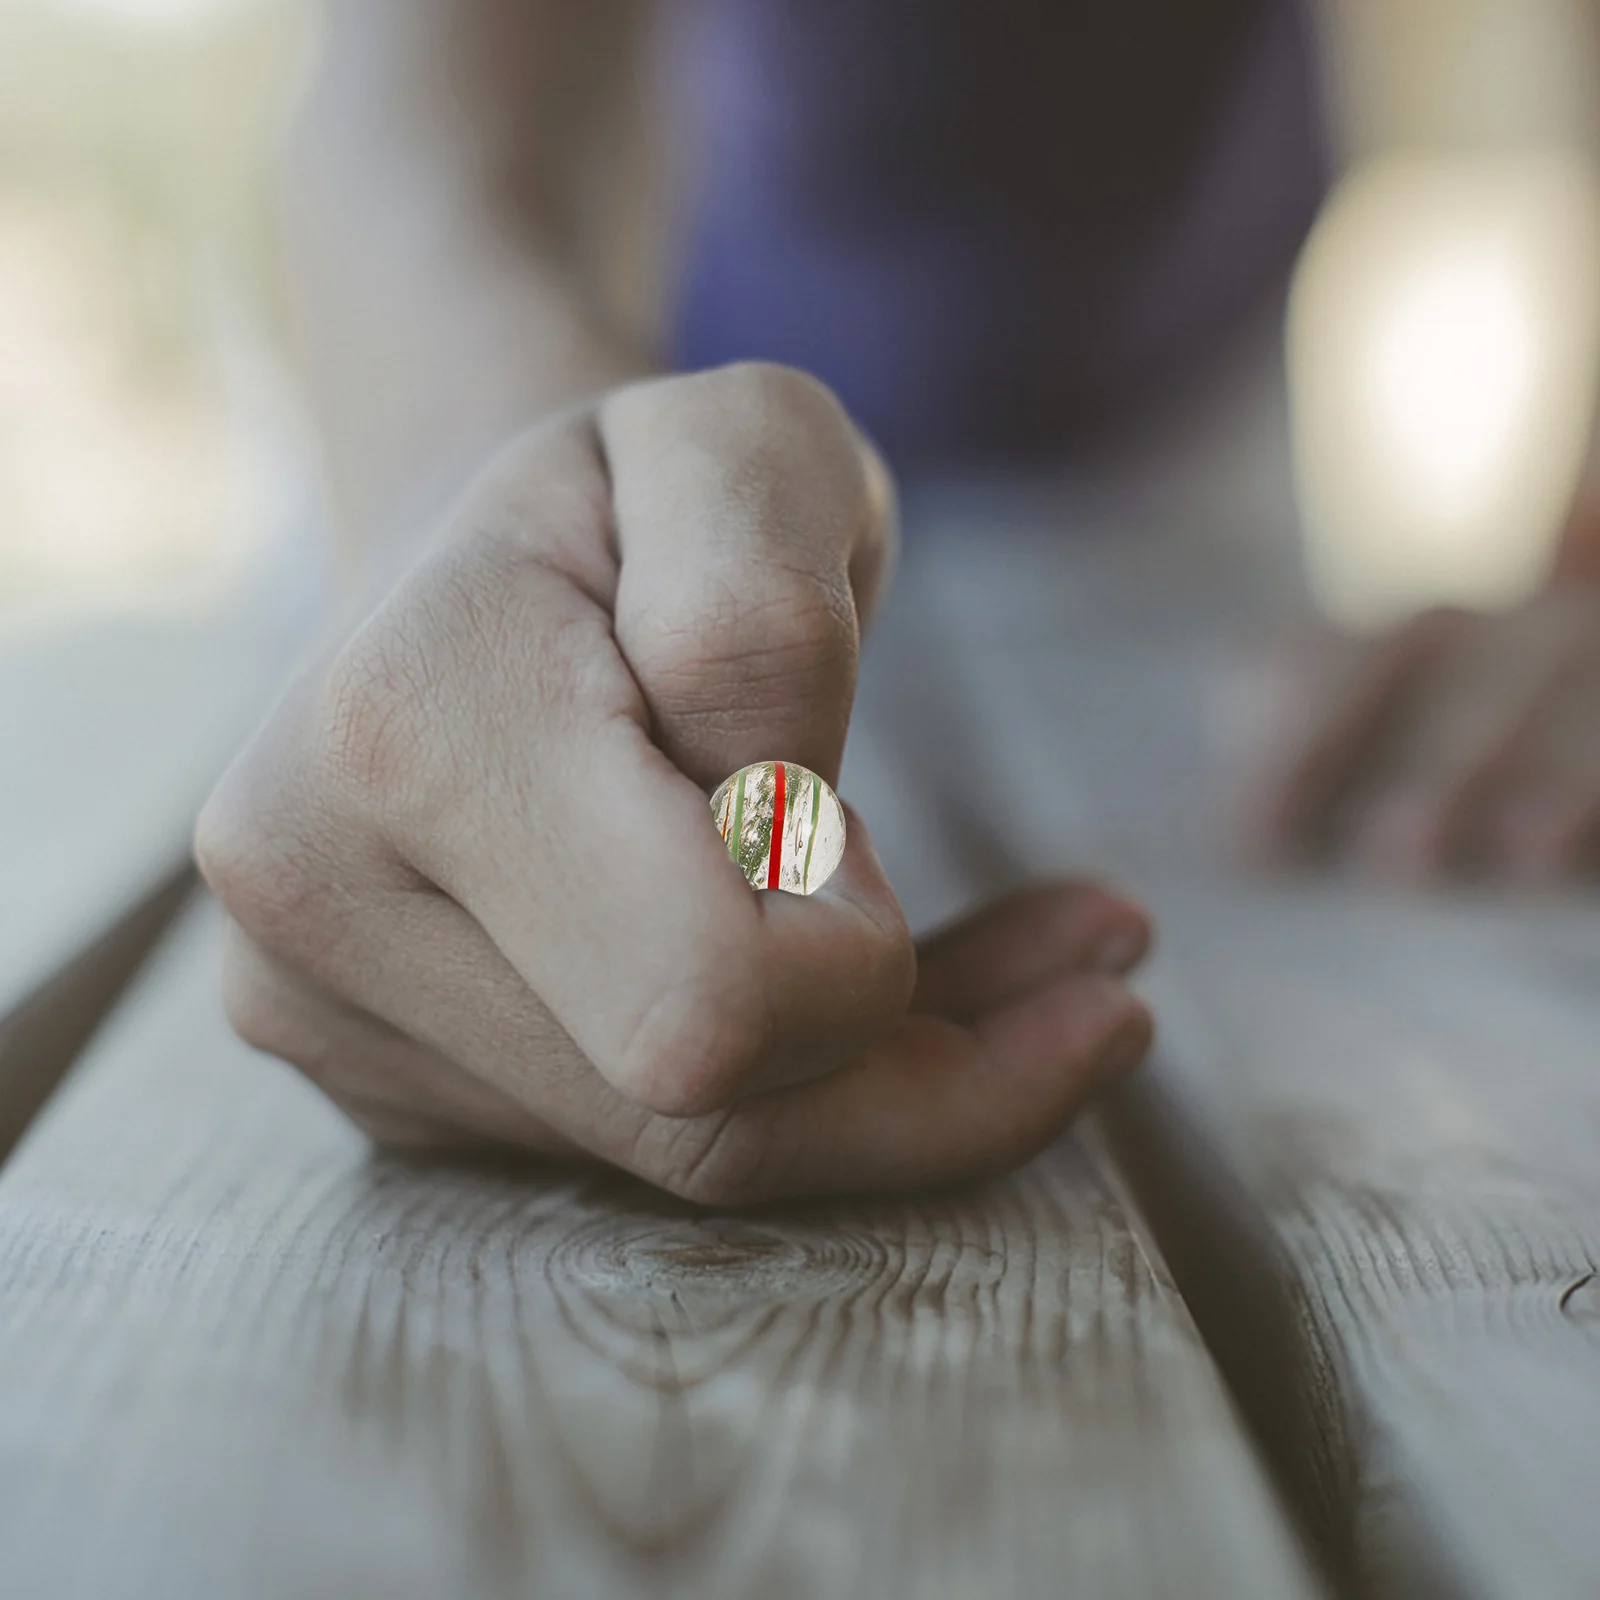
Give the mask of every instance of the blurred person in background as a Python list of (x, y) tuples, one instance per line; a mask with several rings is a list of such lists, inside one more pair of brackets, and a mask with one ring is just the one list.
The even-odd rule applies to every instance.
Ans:
[[(376, 604), (290, 695), (206, 809), (199, 856), (235, 921), (228, 994), (241, 1032), (303, 1066), (382, 1138), (491, 1139), (600, 1157), (682, 1192), (721, 1200), (944, 1179), (1009, 1164), (1049, 1140), (1094, 1087), (1144, 1053), (1149, 1019), (1121, 983), (1149, 939), (1140, 911), (1107, 889), (1052, 885), (986, 908), (915, 952), (858, 819), (836, 884), (805, 906), (750, 896), (700, 815), (710, 788), (742, 763), (778, 754), (837, 778), (862, 626), (878, 600), (893, 541), (891, 475), (1027, 468), (1097, 450), (1186, 382), (1284, 279), (1323, 199), (1327, 164), (1309, 17), (1295, 0), (696, 0), (333, 0), (322, 62), (294, 135), (287, 199), (290, 270), (332, 478)], [(1541, 766), (1531, 788), (1515, 756), (1533, 745), (1529, 707), (1456, 704), (1477, 630), (1435, 618), (1379, 651), (1270, 793), (1263, 827), (1286, 849), (1374, 854), (1400, 867), (1576, 867), (1592, 839), (1596, 794)]]

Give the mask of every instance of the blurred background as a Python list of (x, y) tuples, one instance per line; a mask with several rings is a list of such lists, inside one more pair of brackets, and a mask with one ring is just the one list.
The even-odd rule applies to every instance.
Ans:
[[(307, 432), (284, 367), (271, 234), (271, 174), (287, 109), (315, 51), (313, 0), (5, 0), (0, 6), (0, 634), (109, 609), (196, 610), (249, 580), (285, 541), (300, 540), (303, 570), (319, 559)], [(1326, 612), (1356, 626), (1377, 626), (1428, 602), (1505, 605), (1538, 587), (1589, 455), (1600, 344), (1600, 189), (1594, 170), (1600, 75), (1592, 0), (1329, 0), (1321, 8), (1331, 122), (1344, 171), (1296, 274), (1287, 327), (1294, 456), (1310, 576)]]
[(280, 317), (272, 266), (270, 176), (284, 112), (311, 50), (314, 14), (304, 0), (4, 0), (0, 5), (0, 637), (107, 612), (204, 611), (259, 570), (271, 545), (307, 531), (304, 436), (278, 354)]

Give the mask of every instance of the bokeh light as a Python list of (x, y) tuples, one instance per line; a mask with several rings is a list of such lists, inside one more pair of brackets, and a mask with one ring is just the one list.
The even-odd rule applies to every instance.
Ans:
[(1515, 154), (1401, 154), (1364, 163), (1345, 179), (1323, 213), (1299, 265), (1289, 307), (1289, 355), (1296, 465), (1313, 582), (1326, 609), (1345, 623), (1371, 627), (1434, 604), (1500, 607), (1530, 594), (1546, 575), (1589, 451), (1600, 350), (1600, 177), (1586, 159), (1566, 151)]

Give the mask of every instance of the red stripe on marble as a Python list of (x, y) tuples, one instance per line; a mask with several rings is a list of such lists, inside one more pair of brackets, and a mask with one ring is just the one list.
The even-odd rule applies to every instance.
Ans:
[(779, 880), (785, 811), (786, 767), (784, 763), (775, 763), (774, 812), (770, 845), (766, 887), (770, 889), (779, 887)]

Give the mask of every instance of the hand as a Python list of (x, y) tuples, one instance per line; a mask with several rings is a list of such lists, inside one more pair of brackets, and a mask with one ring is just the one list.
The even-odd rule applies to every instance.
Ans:
[(854, 691), (859, 625), (885, 582), (893, 523), (888, 478), (825, 389), (785, 369), (750, 366), (629, 387), (521, 438), (480, 479), (423, 560), (288, 698), (219, 786), (198, 827), (200, 866), (232, 917), (224, 983), (231, 1018), (245, 1039), (296, 1064), (380, 1140), (410, 1144), (494, 1142), (608, 1162), (705, 1204), (920, 1184), (1003, 1169), (1049, 1141), (1100, 1081), (1144, 1054), (1150, 1019), (1116, 979), (1142, 956), (1149, 930), (1134, 906), (1089, 886), (1044, 887), (991, 907), (915, 950), (860, 818), (851, 815), (843, 865), (814, 897), (753, 892), (730, 860), (710, 818), (709, 789), (742, 763), (782, 756), (836, 780)]
[(1291, 762), (1267, 787), (1254, 816), (1256, 839), (1272, 852), (1303, 860), (1346, 860), (1384, 875), (1417, 881), (1466, 876), (1539, 884), (1590, 876), (1600, 867), (1600, 589), (1572, 580), (1518, 611), (1491, 618), (1444, 612), (1426, 616), (1379, 645), (1350, 651), (1330, 693), (1308, 719), (1312, 734), (1294, 745)]

